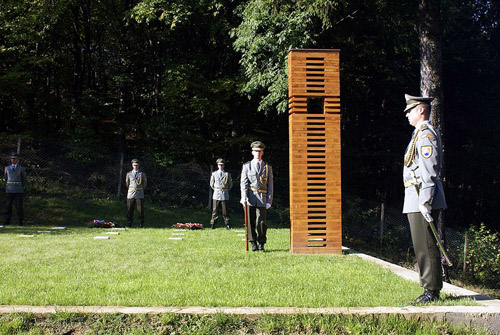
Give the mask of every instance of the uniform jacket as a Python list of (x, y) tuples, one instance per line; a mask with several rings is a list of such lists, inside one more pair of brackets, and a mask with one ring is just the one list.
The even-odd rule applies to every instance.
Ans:
[[(447, 207), (443, 188), (441, 181), (438, 178), (442, 163), (443, 152), (441, 138), (433, 126), (427, 120), (418, 125), (413, 134), (412, 139), (406, 150), (405, 157), (405, 164), (403, 170), (403, 181), (405, 184), (405, 196), (403, 209), (403, 213), (413, 213), (420, 212), (419, 205), (427, 204), (432, 205), (432, 209), (443, 209)], [(418, 187), (419, 193), (415, 190), (415, 185)]]
[(262, 207), (266, 207), (266, 203), (272, 205), (273, 197), (273, 178), (272, 167), (266, 162), (262, 161), (262, 166), (258, 172), (256, 162), (257, 161), (253, 160), (243, 165), (241, 176), (241, 202), (247, 197), (249, 206)]
[[(228, 172), (222, 171), (216, 170), (218, 171), (213, 172), (211, 176), (210, 183), (211, 188), (214, 190), (213, 195), (213, 200), (229, 200), (229, 190), (233, 187), (233, 182), (231, 176)], [(222, 177), (221, 175), (222, 172)]]
[(6, 166), (5, 169), (6, 193), (23, 193), (26, 186), (26, 176), (25, 169), (18, 163), (15, 170), (12, 165)]
[(144, 190), (147, 185), (147, 178), (145, 173), (141, 171), (136, 172), (132, 170), (127, 173), (126, 178), (126, 183), (128, 190), (127, 199), (144, 199)]

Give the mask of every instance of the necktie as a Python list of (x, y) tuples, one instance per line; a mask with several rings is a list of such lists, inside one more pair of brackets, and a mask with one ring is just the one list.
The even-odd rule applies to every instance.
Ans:
[(261, 166), (260, 162), (257, 162), (257, 171), (260, 172)]

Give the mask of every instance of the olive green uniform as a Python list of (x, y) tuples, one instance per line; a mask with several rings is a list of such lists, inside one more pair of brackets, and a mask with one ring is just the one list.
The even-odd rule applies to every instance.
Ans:
[(417, 125), (405, 153), (405, 159), (403, 171), (403, 178), (405, 189), (403, 212), (407, 214), (410, 225), (412, 239), (416, 257), (420, 272), (420, 283), (423, 288), (430, 291), (440, 291), (443, 285), (442, 280), (442, 273), (440, 252), (428, 223), (424, 216), (420, 211), (419, 206), (426, 205), (432, 208), (432, 216), (436, 223), (440, 209), (447, 208), (442, 184), (438, 177), (441, 169), (443, 153), (441, 138), (433, 126), (426, 120)]
[(229, 193), (233, 185), (232, 176), (227, 172), (218, 170), (212, 173), (210, 181), (210, 185), (213, 190), (213, 194), (212, 198), (213, 204), (212, 211), (212, 215), (210, 223), (213, 227), (219, 216), (219, 208), (222, 207), (222, 213), (225, 225), (228, 226), (230, 220), (228, 207)]
[(272, 205), (273, 197), (273, 176), (272, 167), (267, 163), (263, 161), (259, 162), (255, 159), (244, 164), (242, 170), (240, 183), (241, 191), (241, 202), (247, 200), (248, 208), (248, 222), (247, 233), (249, 242), (257, 242), (260, 244), (265, 244), (267, 240), (266, 207)]
[(147, 185), (147, 178), (145, 173), (141, 171), (135, 171), (133, 170), (127, 173), (125, 181), (128, 189), (127, 196), (127, 223), (129, 227), (132, 227), (134, 209), (136, 206), (137, 210), (139, 219), (140, 227), (144, 227), (144, 190)]
[(17, 212), (19, 225), (23, 225), (24, 219), (23, 204), (23, 200), (26, 184), (26, 175), (25, 168), (19, 164), (6, 166), (4, 172), (4, 176), (6, 184), (5, 192), (6, 196), (5, 224), (9, 225), (11, 220), (12, 214), (13, 205), (15, 204)]

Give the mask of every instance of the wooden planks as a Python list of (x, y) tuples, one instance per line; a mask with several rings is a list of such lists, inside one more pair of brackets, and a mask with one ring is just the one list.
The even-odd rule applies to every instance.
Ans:
[(289, 97), (290, 189), (291, 247), (291, 251), (297, 253), (341, 253), (342, 241), (341, 178), (340, 106), (339, 61), (339, 52), (335, 50), (291, 50), (288, 57), (289, 83)]

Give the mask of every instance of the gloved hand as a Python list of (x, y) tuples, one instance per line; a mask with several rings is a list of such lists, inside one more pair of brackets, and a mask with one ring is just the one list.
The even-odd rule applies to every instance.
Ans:
[(247, 200), (247, 199), (241, 199), (240, 202), (244, 207), (246, 202)]
[(266, 204), (266, 209), (269, 209), (271, 206), (271, 204), (267, 203)]
[(419, 209), (422, 214), (428, 223), (429, 222), (433, 222), (433, 217), (432, 219), (431, 213), (432, 207), (426, 203), (427, 204), (421, 204), (419, 205)]

